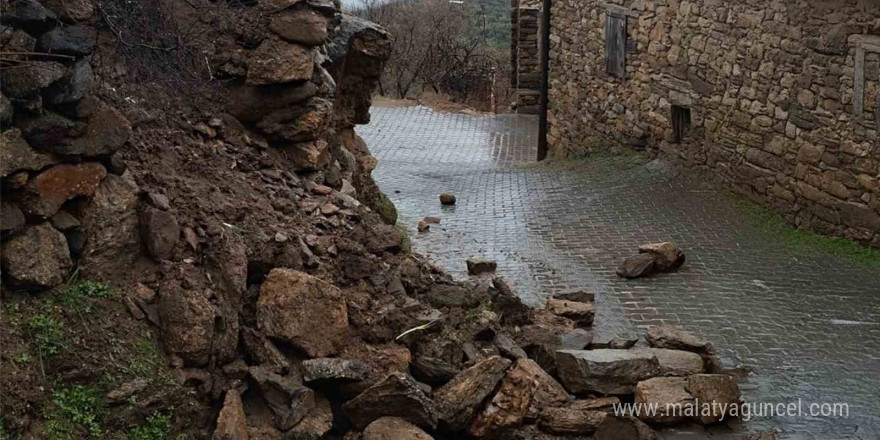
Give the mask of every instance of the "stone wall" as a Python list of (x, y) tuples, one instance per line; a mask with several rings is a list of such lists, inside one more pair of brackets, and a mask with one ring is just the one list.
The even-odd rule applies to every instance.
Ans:
[[(827, 234), (847, 236), (880, 247), (880, 4), (877, 0), (820, 1), (778, 0), (768, 2), (707, 0), (615, 0), (614, 4), (593, 0), (556, 0), (552, 9), (548, 144), (553, 155), (562, 156), (599, 146), (648, 148), (682, 160), (688, 166), (708, 170), (730, 188), (776, 210), (792, 224)], [(625, 23), (625, 43), (620, 51), (625, 63), (623, 78), (606, 73), (606, 21), (610, 15)], [(677, 113), (680, 129), (675, 131), (672, 114)]]
[(513, 72), (512, 77), (512, 84), (516, 89), (516, 108), (518, 113), (527, 114), (537, 114), (541, 80), (539, 56), (539, 24), (541, 13), (539, 1), (529, 0), (520, 1), (512, 0), (511, 21), (511, 60)]

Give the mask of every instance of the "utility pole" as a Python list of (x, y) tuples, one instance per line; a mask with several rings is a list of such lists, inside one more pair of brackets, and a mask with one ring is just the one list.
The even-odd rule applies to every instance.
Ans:
[(541, 80), (539, 102), (539, 126), (537, 160), (540, 161), (546, 159), (548, 152), (547, 138), (548, 128), (548, 122), (549, 74), (550, 16), (551, 4), (551, 0), (543, 0), (542, 11), (540, 46), (540, 58)]

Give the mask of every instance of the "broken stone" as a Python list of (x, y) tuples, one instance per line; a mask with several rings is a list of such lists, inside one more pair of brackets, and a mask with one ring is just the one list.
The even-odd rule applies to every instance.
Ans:
[(684, 420), (684, 412), (686, 408), (694, 404), (693, 396), (685, 390), (686, 379), (671, 377), (657, 377), (639, 383), (636, 388), (635, 405), (641, 405), (645, 408), (656, 405), (657, 412), (643, 411), (638, 417), (642, 420), (650, 423), (667, 424), (679, 423)]
[(30, 61), (13, 69), (5, 69), (3, 77), (1, 81), (3, 94), (11, 98), (20, 99), (31, 97), (39, 93), (39, 91), (47, 87), (64, 76), (67, 70), (65, 66), (57, 62), (43, 61)]
[(335, 358), (319, 358), (303, 361), (301, 365), (303, 369), (303, 379), (306, 383), (319, 382), (354, 382), (366, 380), (371, 372), (370, 367), (360, 361), (354, 360)]
[(466, 259), (467, 270), (470, 275), (481, 275), (479, 274), (494, 272), (497, 267), (497, 262), (490, 260), (478, 259), (476, 258)]
[(174, 215), (169, 212), (147, 207), (140, 212), (140, 227), (142, 239), (149, 254), (157, 259), (165, 259), (169, 258), (180, 236), (180, 228)]
[(94, 12), (94, 0), (44, 0), (41, 2), (53, 11), (57, 12), (61, 19), (69, 23), (79, 23), (84, 22), (90, 19)]
[(306, 101), (315, 96), (317, 89), (314, 83), (310, 82), (303, 83), (291, 83), (262, 86), (242, 86), (232, 89), (230, 93), (230, 100), (227, 109), (230, 114), (239, 120), (245, 122), (255, 122), (276, 110), (287, 108)]
[(430, 225), (424, 222), (425, 221), (420, 221), (417, 226), (417, 231), (421, 233), (428, 232), (430, 229)]
[(5, 125), (11, 122), (13, 117), (14, 109), (11, 101), (4, 95), (0, 92), (0, 124)]
[(433, 438), (418, 427), (410, 423), (403, 419), (394, 417), (383, 417), (371, 423), (363, 432), (363, 440), (433, 440)]
[(88, 60), (84, 58), (77, 62), (69, 68), (65, 76), (54, 83), (43, 91), (43, 98), (45, 102), (52, 104), (62, 104), (74, 102), (80, 100), (88, 93), (91, 82), (92, 70)]
[(509, 284), (500, 277), (495, 277), (492, 282), (493, 286), (497, 292), (496, 296), (492, 301), (492, 309), (501, 316), (502, 323), (510, 325), (524, 325), (531, 324), (533, 320), (533, 312), (532, 308), (522, 302), (521, 298), (517, 295)]
[[(715, 413), (707, 415), (701, 413), (697, 420), (704, 424), (710, 424), (718, 422), (730, 415), (741, 403), (739, 387), (735, 379), (729, 375), (711, 374), (697, 374), (687, 377), (685, 388), (701, 405), (711, 405)], [(720, 407), (726, 409), (726, 414), (719, 411)]]
[(23, 170), (38, 171), (45, 167), (56, 163), (56, 161), (51, 155), (38, 152), (30, 148), (19, 129), (12, 128), (0, 134), (0, 177), (5, 177), (16, 171)]
[(211, 440), (248, 440), (247, 426), (247, 422), (239, 392), (233, 389), (226, 391), (223, 407), (218, 415), (216, 427)]
[(84, 124), (75, 122), (60, 115), (46, 111), (41, 114), (35, 115), (26, 114), (19, 117), (16, 122), (28, 144), (33, 148), (46, 152), (54, 152), (62, 146), (69, 142), (68, 136), (74, 133), (79, 133), (85, 130)]
[(591, 303), (576, 302), (558, 299), (549, 299), (546, 305), (546, 309), (552, 314), (573, 320), (580, 326), (586, 326), (592, 324), (594, 317), (594, 305)]
[(444, 193), (440, 194), (440, 200), (441, 204), (446, 205), (455, 205), (456, 203), (456, 197), (454, 194), (450, 193)]
[(559, 377), (568, 391), (575, 393), (630, 394), (634, 392), (637, 383), (660, 374), (660, 363), (653, 354), (634, 352), (630, 350), (604, 349), (598, 350), (561, 350), (557, 352), (557, 361)]
[(534, 369), (539, 367), (531, 361), (525, 360), (516, 362), (513, 367), (508, 370), (498, 390), (494, 396), (486, 405), (485, 409), (477, 415), (469, 431), (474, 436), (479, 438), (497, 434), (517, 427), (521, 425), (530, 407), (533, 396), (536, 392), (538, 384), (534, 377)]
[(178, 281), (169, 280), (161, 285), (161, 294), (158, 301), (158, 309), (164, 328), (164, 342), (167, 350), (183, 359), (186, 365), (200, 366), (208, 362), (214, 338), (214, 329), (215, 313), (205, 293), (199, 290), (182, 288)]
[(83, 230), (78, 228), (76, 229), (71, 229), (64, 232), (65, 238), (67, 239), (68, 247), (72, 256), (77, 257), (81, 256), (84, 251), (88, 238), (87, 233)]
[(147, 303), (151, 303), (155, 299), (156, 293), (154, 290), (143, 284), (139, 283), (134, 286), (133, 291), (134, 295)]
[(655, 260), (653, 255), (646, 253), (643, 253), (626, 258), (622, 264), (617, 269), (616, 274), (621, 277), (632, 279), (649, 275), (654, 272)]
[(591, 293), (588, 293), (582, 289), (568, 289), (559, 292), (553, 295), (554, 299), (576, 302), (590, 303), (594, 303), (595, 299), (595, 295)]
[(568, 407), (563, 408), (546, 408), (540, 415), (539, 427), (542, 431), (562, 435), (573, 435), (590, 434), (596, 431), (598, 427), (604, 420), (607, 415), (605, 411), (587, 410), (581, 410)]
[(577, 328), (563, 335), (561, 341), (561, 349), (568, 350), (584, 350), (590, 345), (593, 339), (594, 335), (592, 331), (588, 331), (580, 328)]
[(427, 224), (438, 224), (442, 221), (439, 217), (435, 217), (427, 216), (429, 217), (425, 217), (421, 220), (423, 221)]
[(702, 373), (704, 368), (703, 358), (698, 354), (681, 350), (677, 350), (653, 348), (636, 348), (630, 351), (656, 356), (660, 364), (661, 375), (666, 376), (689, 376), (687, 375)]
[(142, 379), (136, 379), (122, 384), (107, 393), (105, 397), (110, 401), (117, 403), (122, 402), (132, 396), (146, 389), (149, 385), (149, 381)]
[(327, 26), (328, 24), (327, 19), (322, 15), (310, 9), (299, 9), (297, 10), (289, 10), (283, 11), (274, 17), (270, 23), (269, 28), (284, 40), (295, 43), (299, 43), (308, 46), (317, 46), (322, 45), (327, 38), (328, 34)]
[(166, 211), (170, 209), (170, 203), (167, 197), (163, 194), (155, 192), (149, 192), (147, 195), (147, 199), (150, 204), (156, 208), (161, 210)]
[(673, 242), (663, 242), (661, 243), (646, 244), (639, 247), (639, 252), (648, 254), (654, 257), (655, 269), (659, 271), (666, 271), (675, 269), (681, 266), (685, 261), (685, 255)]
[(278, 38), (271, 37), (264, 40), (257, 49), (252, 52), (248, 60), (247, 85), (266, 85), (308, 80), (312, 77), (314, 62), (314, 50), (298, 44), (289, 43)]
[(704, 354), (710, 354), (714, 351), (711, 342), (703, 338), (685, 330), (680, 327), (667, 324), (661, 324), (649, 328), (646, 335), (646, 339), (653, 347), (692, 351), (693, 352)]
[(108, 174), (101, 164), (94, 162), (89, 162), (76, 165), (63, 164), (52, 167), (29, 180), (23, 190), (22, 209), (26, 215), (43, 218), (48, 218), (55, 214), (67, 200), (80, 196), (91, 196)]
[(93, 52), (96, 44), (96, 35), (93, 29), (85, 26), (75, 25), (57, 27), (41, 36), (38, 41), (39, 48), (49, 53), (57, 53), (75, 56), (83, 56), (88, 55)]
[(277, 428), (284, 431), (288, 430), (301, 421), (311, 411), (316, 407), (316, 401), (314, 391), (296, 382), (293, 378), (278, 375), (262, 367), (252, 367), (249, 371), (250, 376), (257, 385), (263, 397), (269, 405), (274, 415), (274, 423)]
[(325, 205), (321, 205), (320, 210), (323, 215), (327, 216), (331, 216), (337, 214), (340, 210), (340, 208), (332, 204), (323, 204)]
[(72, 229), (79, 228), (81, 225), (79, 221), (69, 213), (67, 211), (61, 210), (54, 215), (50, 218), (51, 224), (57, 229), (61, 231), (66, 231)]
[(132, 135), (131, 123), (115, 108), (104, 102), (90, 96), (81, 100), (76, 109), (78, 118), (88, 122), (85, 134), (66, 142), (62, 142), (54, 145), (52, 150), (57, 154), (95, 156), (112, 155), (124, 145)]
[(332, 193), (333, 189), (330, 187), (316, 184), (312, 186), (311, 190), (314, 194), (319, 195), (328, 195)]
[(66, 239), (63, 234), (51, 226), (47, 221), (27, 228), (24, 232), (11, 238), (2, 247), (2, 266), (4, 274), (8, 276), (13, 283), (25, 287), (50, 288), (63, 283), (72, 264)]
[(18, 206), (8, 202), (0, 201), (0, 232), (4, 239), (22, 229), (25, 224), (25, 217), (21, 210)]
[(467, 428), (482, 403), (494, 390), (503, 377), (505, 372), (512, 362), (499, 356), (492, 356), (465, 370), (456, 376), (448, 383), (435, 392), (434, 400), (439, 418), (452, 430), (459, 430)]
[(254, 364), (267, 367), (272, 371), (278, 374), (286, 374), (290, 368), (290, 364), (278, 348), (261, 333), (254, 329), (243, 325), (240, 330), (241, 341), (244, 349)]
[(331, 284), (305, 273), (289, 269), (276, 268), (271, 270), (266, 280), (261, 287), (257, 307), (256, 316), (259, 329), (268, 336), (281, 339), (303, 350), (311, 357), (325, 357), (336, 354), (348, 335), (348, 315), (344, 296), (340, 290)]
[(528, 357), (524, 350), (517, 345), (516, 342), (506, 335), (502, 333), (496, 333), (493, 343), (499, 351), (501, 355), (509, 359), (513, 360), (524, 359)]
[(529, 357), (537, 362), (545, 371), (554, 376), (557, 376), (557, 372), (556, 351), (560, 349), (561, 339), (552, 329), (544, 325), (536, 324), (522, 327), (520, 332), (515, 336), (520, 346), (525, 350)]
[(441, 385), (446, 383), (460, 372), (458, 368), (447, 362), (441, 359), (427, 356), (419, 356), (415, 358), (412, 368), (413, 373), (418, 380), (431, 385)]
[(595, 434), (595, 440), (654, 440), (655, 436), (650, 427), (636, 418), (632, 417), (622, 417), (607, 415), (599, 426)]
[(600, 327), (593, 330), (593, 339), (588, 347), (590, 349), (608, 348), (619, 349), (627, 349), (633, 347), (639, 340), (638, 336), (634, 333), (628, 330), (620, 330), (610, 329), (606, 327)]
[(343, 405), (343, 411), (355, 427), (361, 430), (377, 419), (384, 417), (398, 417), (419, 426), (434, 429), (437, 425), (437, 417), (431, 401), (420, 389), (417, 382), (409, 375), (402, 373), (391, 373), (386, 378)]
[(329, 432), (333, 424), (333, 415), (330, 403), (324, 396), (317, 394), (315, 398), (315, 408), (310, 412), (295, 426), (284, 434), (284, 440), (317, 440), (325, 438), (324, 436)]

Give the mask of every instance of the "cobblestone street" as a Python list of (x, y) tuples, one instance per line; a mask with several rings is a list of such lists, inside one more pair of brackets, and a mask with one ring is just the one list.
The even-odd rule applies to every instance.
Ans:
[[(372, 175), (399, 209), (399, 222), (410, 230), (414, 249), (430, 257), (460, 278), (466, 278), (465, 258), (479, 256), (499, 261), (498, 273), (514, 283), (520, 295), (532, 305), (539, 305), (556, 289), (580, 286), (596, 294), (597, 326), (603, 332), (639, 331), (660, 322), (678, 323), (711, 339), (727, 367), (749, 367), (755, 373), (742, 387), (746, 401), (779, 403), (798, 402), (841, 402), (850, 404), (849, 418), (760, 417), (745, 424), (749, 431), (775, 426), (783, 431), (782, 439), (880, 439), (880, 273), (823, 253), (790, 250), (775, 237), (755, 228), (722, 190), (703, 181), (682, 179), (670, 166), (633, 157), (591, 159), (575, 166), (549, 166), (534, 164), (538, 119), (530, 116), (478, 116), (435, 112), (425, 107), (373, 107), (371, 124), (357, 129), (380, 163)], [(641, 243), (673, 240), (687, 253), (687, 262), (678, 272), (636, 280), (621, 280), (613, 272), (624, 257), (634, 254)], [(439, 216), (443, 221), (421, 235), (414, 230), (420, 217)], [(458, 197), (456, 206), (441, 206), (437, 195), (448, 190)], [(741, 431), (743, 426), (719, 429)]]

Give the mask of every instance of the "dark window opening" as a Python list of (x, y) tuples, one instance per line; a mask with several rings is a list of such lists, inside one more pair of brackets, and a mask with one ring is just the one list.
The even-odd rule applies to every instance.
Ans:
[(673, 142), (678, 143), (682, 142), (688, 131), (691, 125), (691, 112), (689, 108), (681, 106), (673, 105), (671, 108), (671, 116), (673, 132)]
[(621, 79), (625, 78), (625, 57), (627, 34), (626, 29), (627, 23), (626, 16), (612, 13), (609, 13), (606, 18), (605, 30), (606, 48), (606, 72)]

